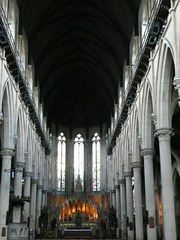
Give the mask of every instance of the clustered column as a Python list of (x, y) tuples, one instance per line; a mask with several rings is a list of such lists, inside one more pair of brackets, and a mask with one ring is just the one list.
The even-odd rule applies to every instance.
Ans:
[(143, 221), (142, 204), (142, 195), (141, 178), (141, 173), (142, 163), (140, 162), (133, 162), (132, 164), (134, 179), (135, 197), (135, 218), (136, 236), (136, 240), (142, 240), (144, 239), (143, 226)]
[[(15, 175), (14, 192), (14, 196), (18, 198), (21, 198), (22, 196), (22, 179), (23, 169), (25, 164), (22, 162), (16, 162), (15, 167)], [(14, 206), (13, 211), (13, 223), (20, 223), (21, 221), (21, 206)]]
[(116, 200), (115, 193), (115, 189), (113, 189), (111, 190), (112, 202), (112, 206), (115, 210), (116, 208)]
[(156, 220), (155, 211), (155, 204), (154, 185), (154, 181), (153, 164), (153, 160), (154, 150), (150, 148), (146, 148), (141, 150), (141, 155), (143, 156), (144, 160), (144, 167), (145, 183), (145, 187), (146, 205), (146, 210), (148, 211), (148, 215), (147, 232), (148, 240), (156, 240), (157, 238), (156, 229), (156, 225), (155, 218)]
[(36, 203), (37, 189), (38, 179), (34, 178), (32, 180), (31, 195), (31, 199), (30, 214), (30, 227), (31, 239), (34, 239), (35, 235), (35, 229), (36, 225), (35, 227), (36, 217)]
[(120, 187), (117, 183), (117, 185), (115, 185), (116, 197), (116, 215), (118, 224), (117, 229), (117, 237), (119, 237), (120, 222)]
[[(31, 181), (32, 174), (31, 172), (25, 172), (25, 176), (24, 187), (24, 197), (29, 198), (30, 198)], [(23, 215), (24, 221), (28, 222), (26, 221), (28, 221), (29, 213), (29, 207), (30, 207), (29, 205), (30, 203), (26, 201), (24, 205), (24, 211)]]
[(164, 232), (165, 240), (173, 240), (177, 238), (176, 235), (176, 227), (175, 216), (174, 197), (173, 186), (172, 177), (172, 173), (171, 152), (171, 147), (170, 143), (171, 137), (173, 133), (172, 129), (161, 128), (156, 130), (155, 134), (158, 138), (159, 139), (160, 159), (162, 187), (162, 192), (163, 212), (163, 220)]
[(122, 235), (122, 239), (125, 239), (126, 237), (127, 232), (126, 231), (126, 202), (125, 198), (126, 200), (125, 184), (125, 179), (121, 179), (119, 180), (120, 188), (120, 195), (121, 211), (121, 225)]
[(132, 182), (132, 173), (130, 172), (126, 172), (124, 173), (126, 184), (126, 200), (127, 212), (128, 224), (127, 228), (128, 232), (128, 239), (130, 240), (134, 240), (134, 231), (133, 214), (133, 199)]
[[(6, 239), (7, 237), (7, 229), (6, 222), (7, 212), (9, 208), (9, 203), (10, 185), (11, 168), (11, 164), (12, 156), (14, 156), (14, 152), (13, 149), (9, 149), (7, 148), (2, 150), (1, 149), (2, 161), (2, 168), (1, 177), (0, 202), (0, 233), (1, 239)], [(2, 231), (4, 231), (5, 235), (3, 238), (2, 234)]]
[(41, 214), (41, 210), (42, 198), (42, 194), (43, 184), (42, 186), (40, 182), (37, 186), (37, 204), (36, 219), (36, 228), (38, 232), (39, 233), (40, 233), (39, 218)]

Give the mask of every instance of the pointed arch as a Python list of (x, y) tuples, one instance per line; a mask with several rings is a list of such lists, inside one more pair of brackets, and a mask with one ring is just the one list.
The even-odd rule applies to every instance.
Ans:
[(20, 104), (20, 105), (17, 112), (15, 123), (15, 133), (14, 135), (16, 139), (17, 137), (16, 150), (16, 161), (20, 162), (24, 162), (25, 143), (26, 142), (25, 133), (25, 122), (24, 113), (22, 108), (22, 104)]
[(66, 159), (66, 138), (64, 133), (62, 132), (61, 132), (58, 137), (58, 146), (57, 163), (57, 189), (60, 191), (65, 191), (65, 181)]
[(143, 119), (141, 128), (142, 136), (142, 149), (145, 148), (152, 148), (153, 146), (153, 142), (154, 138), (153, 134), (154, 132), (154, 128), (152, 122), (153, 104), (151, 86), (149, 82), (150, 81), (146, 81), (144, 85), (142, 90), (144, 95), (142, 101), (142, 110), (141, 115), (142, 119)]
[(161, 67), (159, 67), (159, 70), (157, 76), (157, 82), (158, 80), (157, 88), (160, 91), (157, 91), (157, 123), (158, 127), (156, 128), (171, 128), (171, 112), (172, 82), (173, 77), (172, 75), (174, 71), (175, 73), (175, 66), (173, 57), (170, 48), (165, 44), (164, 44), (161, 49)]
[(77, 134), (77, 135), (74, 140), (74, 192), (81, 191), (79, 192), (84, 191), (84, 138), (80, 135), (82, 134)]
[(139, 159), (139, 152), (140, 154), (139, 147), (139, 138), (138, 140), (139, 134), (139, 124), (138, 113), (138, 109), (136, 105), (135, 104), (132, 114), (132, 130), (131, 134), (132, 138), (132, 161), (137, 161), (135, 160)]
[(33, 150), (33, 146), (32, 142), (33, 144), (32, 128), (30, 124), (28, 126), (28, 130), (26, 142), (26, 146), (25, 148), (27, 152), (28, 155), (26, 160), (25, 171), (28, 172), (32, 172), (32, 164)]
[(93, 186), (93, 191), (100, 191), (100, 161), (101, 157), (100, 148), (100, 137), (98, 133), (96, 132), (93, 137), (92, 140), (92, 172), (93, 184), (92, 188)]
[(13, 126), (14, 120), (14, 104), (12, 91), (12, 87), (9, 80), (11, 78), (8, 78), (3, 86), (2, 95), (2, 109), (3, 117), (2, 130), (3, 128), (2, 135), (2, 148), (9, 148), (14, 149), (13, 143), (13, 139), (14, 125)]

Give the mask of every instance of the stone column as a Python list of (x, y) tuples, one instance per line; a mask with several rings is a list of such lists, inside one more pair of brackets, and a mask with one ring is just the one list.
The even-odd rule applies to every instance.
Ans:
[(127, 222), (126, 213), (126, 194), (125, 183), (125, 179), (121, 179), (119, 180), (120, 188), (120, 194), (121, 210), (121, 225), (122, 235), (122, 239), (126, 239), (127, 233), (127, 227), (126, 220)]
[(109, 206), (111, 209), (112, 205), (112, 190), (110, 190), (109, 193), (109, 199), (110, 197), (109, 202)]
[(116, 215), (118, 224), (117, 229), (117, 238), (119, 238), (119, 234), (120, 224), (120, 219), (121, 221), (120, 216), (120, 186), (119, 185), (115, 185), (116, 197)]
[[(23, 162), (16, 162), (15, 165), (15, 173), (14, 190), (14, 196), (20, 198), (22, 197), (22, 181), (23, 169), (25, 165)], [(14, 206), (13, 209), (13, 223), (21, 223), (21, 206)]]
[[(1, 187), (0, 192), (1, 190), (0, 197), (0, 238), (3, 239), (7, 239), (7, 229), (6, 222), (7, 212), (9, 209), (9, 203), (10, 185), (11, 167), (11, 162), (13, 154), (14, 156), (14, 151), (11, 149), (2, 149), (0, 153), (2, 156), (2, 163), (1, 182)], [(5, 236), (3, 238), (2, 234), (2, 231), (5, 232)]]
[(37, 229), (39, 234), (40, 233), (39, 222), (39, 218), (41, 214), (42, 199), (42, 193), (43, 185), (38, 185), (37, 188), (38, 189), (37, 192), (37, 204), (36, 219), (36, 231)]
[(112, 198), (112, 205), (115, 210), (116, 208), (116, 199), (115, 194), (115, 190), (114, 188), (111, 192)]
[(31, 193), (30, 209), (30, 239), (34, 239), (35, 237), (35, 230), (36, 214), (36, 205), (37, 189), (38, 179), (34, 179), (34, 177), (31, 182), (32, 182)]
[(128, 232), (128, 240), (134, 240), (134, 227), (133, 210), (133, 199), (132, 182), (132, 173), (130, 172), (126, 172), (124, 173), (126, 184), (126, 202), (127, 210), (128, 224), (127, 228)]
[(140, 162), (133, 162), (132, 164), (134, 179), (135, 198), (135, 220), (136, 236), (136, 240), (142, 240), (144, 239), (143, 228), (143, 220), (142, 203), (142, 194), (141, 177), (141, 173), (142, 163)]
[(47, 200), (46, 202), (47, 199), (47, 195), (46, 197), (47, 193), (47, 190), (43, 189), (42, 192), (42, 208), (45, 207), (47, 207)]
[(162, 204), (163, 211), (163, 215), (164, 239), (167, 240), (173, 240), (177, 238), (176, 235), (176, 227), (175, 216), (174, 195), (173, 188), (172, 173), (171, 152), (171, 147), (170, 143), (171, 137), (173, 134), (172, 130), (167, 128), (156, 129), (155, 135), (159, 138), (160, 160), (161, 173), (162, 189), (162, 200), (163, 206)]
[[(30, 194), (31, 182), (32, 173), (30, 172), (25, 172), (25, 176), (24, 189), (24, 194), (23, 192), (24, 197), (30, 198)], [(29, 215), (30, 217), (30, 204), (29, 202), (25, 202), (24, 206), (23, 219), (26, 223), (28, 220)]]
[(146, 209), (148, 212), (148, 217), (147, 232), (148, 240), (155, 240), (157, 239), (156, 226), (156, 221), (155, 206), (155, 202), (154, 183), (154, 179), (153, 164), (153, 160), (154, 150), (150, 148), (146, 148), (141, 150), (141, 155), (143, 156), (144, 160), (144, 168), (145, 186), (146, 205)]

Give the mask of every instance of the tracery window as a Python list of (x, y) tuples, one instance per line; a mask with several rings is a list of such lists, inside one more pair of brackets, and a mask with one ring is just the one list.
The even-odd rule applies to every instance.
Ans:
[(93, 155), (92, 153), (93, 159), (93, 164), (92, 168), (93, 174), (92, 173), (93, 177), (93, 191), (100, 191), (100, 138), (98, 134), (99, 133), (95, 133), (93, 138), (92, 141), (93, 141), (92, 145), (92, 149)]
[(64, 133), (60, 133), (59, 137), (58, 138), (58, 150), (57, 167), (57, 186), (59, 191), (65, 191), (65, 175), (66, 159), (66, 139), (64, 135)]
[(76, 192), (80, 192), (84, 190), (84, 142), (83, 136), (82, 138), (81, 134), (78, 134), (75, 139), (74, 142), (74, 191)]

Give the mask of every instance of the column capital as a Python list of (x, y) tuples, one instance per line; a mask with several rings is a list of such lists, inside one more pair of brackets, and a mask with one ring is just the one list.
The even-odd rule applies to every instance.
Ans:
[(132, 172), (130, 170), (129, 172), (125, 172), (124, 174), (125, 178), (130, 177), (131, 179), (132, 175)]
[(15, 154), (13, 149), (7, 148), (3, 148), (5, 149), (1, 149), (0, 153), (2, 156), (6, 156), (13, 157), (14, 155)]
[(152, 121), (156, 128), (157, 124), (157, 114), (156, 113), (152, 113), (151, 115)]
[(138, 137), (138, 141), (140, 146), (142, 145), (142, 136), (140, 134)]
[(159, 128), (161, 129), (156, 129), (155, 132), (155, 137), (157, 136), (160, 142), (161, 141), (166, 141), (170, 140), (170, 137), (174, 135), (173, 130), (174, 129), (168, 128)]
[(24, 160), (26, 161), (28, 158), (28, 151), (25, 151), (24, 154)]
[(140, 162), (132, 162), (131, 165), (133, 169), (143, 168), (142, 167), (142, 163)]
[(177, 75), (174, 77), (173, 84), (176, 90), (178, 90), (180, 87), (180, 75)]
[(115, 185), (115, 189), (119, 189), (121, 187), (119, 185)]
[(43, 189), (43, 185), (38, 185), (40, 184), (37, 185), (38, 189), (42, 189), (41, 190)]
[(151, 148), (145, 148), (143, 149), (142, 149), (140, 153), (141, 153), (141, 156), (151, 155), (155, 155), (155, 150)]
[(122, 185), (120, 184), (125, 184), (125, 179), (119, 179), (119, 184)]
[(14, 149), (17, 143), (18, 136), (16, 134), (13, 138), (13, 141)]
[(21, 162), (16, 162), (15, 165), (15, 172), (22, 172), (25, 165), (25, 163)]
[(32, 177), (32, 172), (25, 172), (25, 177)]
[(0, 116), (0, 123), (1, 125), (4, 119), (3, 113), (1, 111)]
[(132, 152), (130, 152), (128, 153), (129, 159), (132, 159)]
[(38, 184), (38, 179), (32, 179), (32, 184)]

